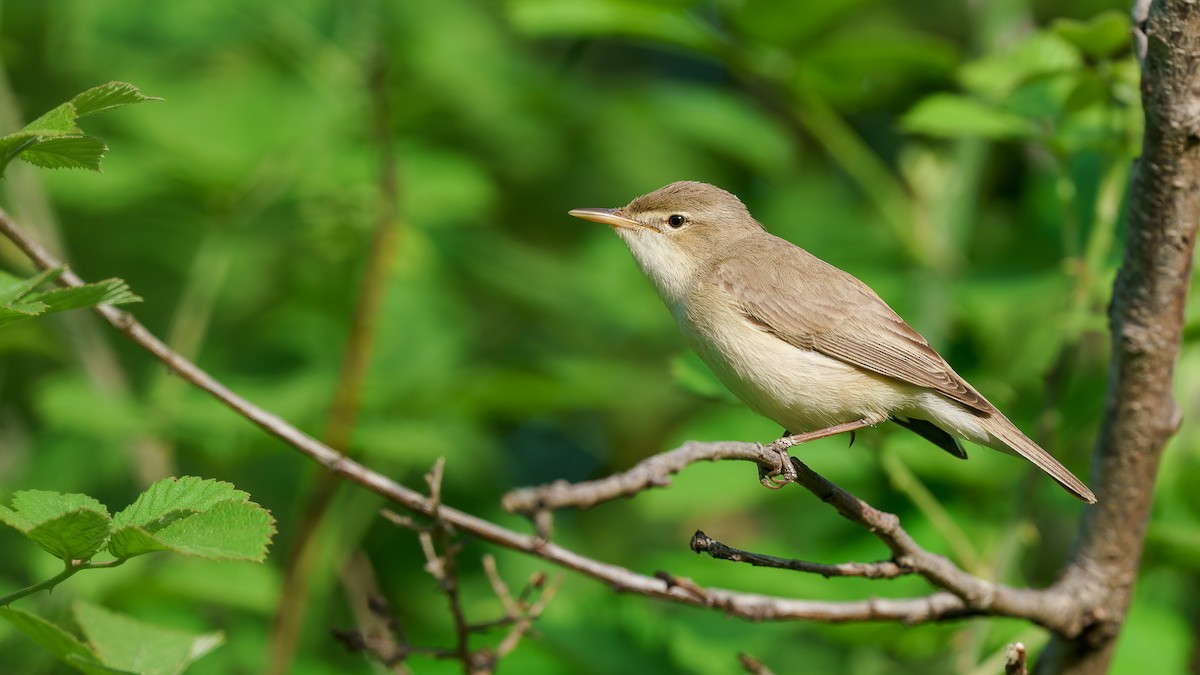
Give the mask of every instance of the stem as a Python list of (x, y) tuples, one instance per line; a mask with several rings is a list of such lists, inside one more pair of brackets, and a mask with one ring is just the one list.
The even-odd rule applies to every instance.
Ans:
[(75, 564), (68, 563), (63, 571), (53, 577), (14, 592), (5, 596), (0, 597), (0, 607), (6, 607), (15, 601), (43, 590), (49, 590), (72, 576), (80, 570), (89, 569), (109, 568), (118, 566), (124, 563), (128, 558), (122, 558), (98, 563), (86, 562)]

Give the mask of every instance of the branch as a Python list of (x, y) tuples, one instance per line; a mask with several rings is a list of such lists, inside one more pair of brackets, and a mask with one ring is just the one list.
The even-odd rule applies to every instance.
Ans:
[(751, 443), (726, 442), (722, 443), (702, 443), (690, 442), (675, 450), (658, 454), (642, 461), (627, 471), (597, 480), (571, 484), (562, 480), (543, 486), (517, 489), (506, 494), (501, 503), (510, 512), (532, 517), (540, 512), (557, 510), (567, 507), (586, 509), (601, 503), (619, 498), (632, 496), (646, 489), (671, 485), (670, 477), (694, 462), (734, 459), (754, 462), (767, 469), (776, 470), (780, 468), (780, 454), (769, 447)]
[(741, 652), (738, 656), (739, 663), (746, 672), (752, 675), (773, 675), (773, 672), (764, 664), (750, 655)]
[[(797, 458), (790, 459), (797, 476), (794, 482), (835, 508), (841, 515), (879, 538), (893, 554), (892, 565), (920, 575), (938, 588), (948, 591), (962, 603), (955, 611), (955, 616), (970, 614), (991, 614), (1026, 618), (1052, 630), (1066, 634), (1077, 634), (1084, 625), (1075, 598), (1055, 587), (1043, 590), (1023, 589), (995, 583), (970, 574), (945, 557), (925, 550), (901, 527), (897, 516), (879, 510), (820, 476)], [(601, 480), (572, 484), (560, 481), (544, 486), (518, 490), (505, 495), (503, 503), (509, 510), (529, 515), (567, 506), (589, 507), (599, 502), (632, 495), (642, 490), (669, 484), (669, 477), (691, 463), (703, 460), (739, 459), (770, 467), (778, 454), (769, 447), (751, 443), (689, 443), (678, 449), (649, 458), (625, 472)], [(803, 571), (836, 574), (832, 570), (839, 567), (787, 561), (798, 566), (813, 566)], [(858, 620), (873, 620), (879, 617), (866, 610)], [(769, 557), (759, 556), (760, 565)], [(879, 574), (882, 566), (870, 570)], [(921, 620), (930, 620), (937, 617), (924, 616)], [(909, 620), (899, 616), (892, 616), (898, 620)]]
[(1109, 313), (1112, 336), (1112, 361), (1102, 425), (1093, 456), (1094, 486), (1105, 499), (1085, 512), (1073, 557), (1060, 585), (1080, 600), (1082, 609), (1092, 614), (1092, 624), (1081, 634), (1053, 638), (1037, 664), (1039, 672), (1102, 673), (1108, 669), (1114, 643), (1126, 616), (1141, 556), (1160, 458), (1165, 446), (1180, 424), (1181, 413), (1172, 395), (1175, 364), (1182, 339), (1183, 319), (1200, 216), (1200, 110), (1196, 105), (1196, 92), (1200, 90), (1200, 5), (1187, 0), (1155, 0), (1142, 24), (1144, 2), (1137, 2), (1138, 22), (1146, 41), (1142, 77), (1142, 93), (1145, 121), (1142, 156), (1134, 166), (1128, 205), (1128, 225), (1123, 262), (1116, 281)]
[[(614, 565), (592, 559), (535, 536), (523, 534), (437, 502), (346, 457), (274, 415), (240, 397), (204, 371), (169, 348), (129, 314), (110, 306), (99, 306), (95, 311), (178, 375), (329, 470), (412, 511), (501, 546), (533, 555), (559, 566), (601, 580), (616, 591), (631, 592), (688, 605), (718, 609), (730, 615), (756, 621), (806, 620), (832, 622), (869, 621), (895, 621), (914, 623), (955, 619), (973, 615), (994, 614), (1028, 619), (1070, 637), (1079, 634), (1079, 614), (1069, 612), (1071, 599), (1054, 588), (1043, 591), (1015, 589), (972, 577), (945, 558), (921, 550), (900, 527), (895, 515), (880, 512), (812, 472), (808, 467), (794, 460), (801, 484), (837, 508), (842, 515), (871, 530), (898, 555), (896, 561), (912, 567), (935, 584), (955, 592), (939, 591), (923, 597), (835, 602), (810, 601), (703, 587), (668, 575), (648, 576)], [(683, 465), (711, 456), (745, 459), (763, 465), (765, 448), (753, 443), (690, 444), (664, 455), (671, 461), (651, 459), (637, 466), (665, 467), (647, 474), (651, 483), (664, 481), (684, 457)], [(63, 264), (24, 233), (6, 213), (0, 209), (0, 230), (42, 268), (58, 267)], [(68, 287), (85, 283), (69, 269), (58, 280)], [(621, 485), (621, 476), (592, 484)]]
[(784, 558), (750, 552), (730, 547), (711, 538), (698, 529), (690, 542), (691, 549), (697, 553), (707, 553), (711, 558), (746, 563), (754, 566), (769, 567), (816, 574), (826, 577), (858, 577), (870, 579), (890, 579), (914, 573), (913, 569), (901, 565), (892, 560), (869, 563), (854, 563), (824, 564)]

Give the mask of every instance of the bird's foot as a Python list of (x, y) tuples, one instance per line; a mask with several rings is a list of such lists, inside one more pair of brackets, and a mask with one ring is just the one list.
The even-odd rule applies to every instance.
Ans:
[(768, 489), (777, 490), (795, 481), (797, 477), (797, 473), (787, 450), (797, 443), (790, 434), (786, 435), (764, 448), (767, 450), (775, 452), (779, 455), (779, 467), (775, 469), (769, 469), (759, 465), (759, 475), (760, 483)]
[(760, 483), (770, 489), (778, 489), (796, 480), (798, 475), (788, 453), (790, 447), (841, 433), (850, 432), (852, 444), (855, 431), (875, 424), (883, 420), (864, 418), (794, 435), (785, 429), (784, 436), (764, 448), (780, 454), (780, 466), (774, 469), (759, 468)]

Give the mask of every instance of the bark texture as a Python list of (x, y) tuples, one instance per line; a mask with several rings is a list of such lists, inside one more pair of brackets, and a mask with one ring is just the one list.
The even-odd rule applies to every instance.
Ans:
[(1142, 155), (1133, 170), (1128, 209), (1128, 228), (1123, 261), (1109, 310), (1113, 351), (1104, 418), (1093, 459), (1094, 475), (1092, 483), (1100, 497), (1099, 504), (1086, 510), (1073, 558), (1059, 586), (1081, 600), (1087, 628), (1076, 637), (1055, 636), (1037, 663), (1037, 673), (1097, 674), (1107, 672), (1115, 643), (1127, 613), (1140, 560), (1161, 454), (1181, 422), (1181, 412), (1172, 395), (1173, 373), (1182, 338), (1184, 314), (1200, 214), (1200, 3), (1195, 0), (1154, 0), (1144, 27), (1146, 46), (1142, 75), (1142, 96), (1146, 119)]

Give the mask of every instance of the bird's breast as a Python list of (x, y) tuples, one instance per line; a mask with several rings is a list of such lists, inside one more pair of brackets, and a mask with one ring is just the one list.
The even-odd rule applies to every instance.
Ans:
[(716, 291), (691, 296), (687, 302), (672, 308), (686, 340), (728, 389), (752, 409), (797, 434), (859, 419), (867, 419), (874, 423), (884, 421), (892, 409), (902, 406), (911, 394), (911, 387), (813, 351), (798, 348), (770, 333), (767, 328), (743, 315), (726, 294)]

